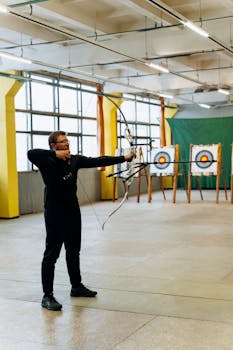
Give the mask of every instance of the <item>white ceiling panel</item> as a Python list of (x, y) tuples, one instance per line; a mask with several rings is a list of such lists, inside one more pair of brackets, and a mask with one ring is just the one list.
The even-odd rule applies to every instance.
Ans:
[[(107, 92), (116, 91), (154, 94), (167, 93), (174, 96), (171, 102), (176, 102), (180, 104), (193, 103), (200, 99), (202, 103), (219, 104), (231, 103), (231, 95), (233, 91), (233, 1), (229, 0), (197, 0), (117, 0), (113, 1), (109, 0), (36, 0), (32, 1), (2, 0), (1, 4), (7, 6), (8, 13), (0, 13), (0, 51), (21, 57), (30, 58), (32, 62), (31, 66), (16, 63), (5, 58), (1, 58), (0, 70), (4, 71), (9, 69), (42, 70), (62, 71), (72, 76), (85, 78), (103, 83)], [(190, 20), (196, 26), (203, 29), (210, 36), (204, 37), (183, 25)], [(169, 73), (162, 73), (158, 69), (147, 67), (149, 63), (160, 65), (168, 69)], [(224, 87), (230, 91), (230, 96), (222, 95), (216, 91), (220, 87)], [(196, 93), (197, 88), (202, 92)]]

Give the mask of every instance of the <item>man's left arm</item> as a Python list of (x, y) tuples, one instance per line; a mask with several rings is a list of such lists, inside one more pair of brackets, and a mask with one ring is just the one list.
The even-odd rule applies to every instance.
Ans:
[(78, 168), (87, 168), (104, 166), (108, 166), (125, 162), (126, 161), (130, 162), (134, 157), (135, 159), (135, 153), (130, 153), (124, 156), (111, 156), (93, 157), (77, 156), (77, 162)]

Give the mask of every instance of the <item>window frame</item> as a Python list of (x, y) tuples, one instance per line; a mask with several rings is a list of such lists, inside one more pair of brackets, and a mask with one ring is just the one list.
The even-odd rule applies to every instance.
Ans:
[[(25, 108), (17, 108), (17, 103), (15, 107), (15, 117), (17, 123), (17, 114), (23, 113), (28, 120), (28, 124), (27, 128), (18, 131), (16, 127), (16, 134), (28, 134), (30, 138), (30, 146), (28, 143), (26, 153), (30, 148), (34, 148), (34, 137), (39, 135), (48, 137), (50, 133), (56, 130), (60, 130), (60, 126), (61, 118), (74, 118), (77, 122), (77, 129), (67, 130), (68, 135), (77, 138), (77, 149), (76, 154), (81, 154), (85, 153), (85, 138), (89, 138), (92, 137), (96, 139), (96, 133), (89, 133), (85, 134), (83, 131), (83, 120), (91, 120), (97, 123), (97, 115), (93, 116), (83, 116), (82, 100), (86, 93), (90, 94), (91, 93), (96, 96), (96, 105), (97, 103), (97, 84), (90, 83), (90, 85), (88, 85), (86, 81), (83, 83), (78, 80), (73, 79), (71, 84), (64, 76), (61, 81), (57, 76), (48, 76), (43, 74), (27, 72), (22, 73), (27, 80), (22, 88), (26, 90), (22, 93), (25, 97)], [(42, 85), (46, 84), (52, 87), (52, 111), (38, 110), (33, 109), (32, 92), (32, 84), (35, 82)], [(60, 113), (60, 94), (63, 89), (70, 89), (76, 93), (76, 114), (72, 113)], [(37, 127), (35, 130), (33, 124), (33, 119), (36, 116), (54, 117), (53, 130), (41, 130)], [(30, 171), (34, 169), (33, 165), (28, 160), (25, 169), (19, 171)], [(96, 146), (96, 154), (97, 152), (97, 144)], [(97, 130), (97, 124), (96, 126), (95, 131)]]

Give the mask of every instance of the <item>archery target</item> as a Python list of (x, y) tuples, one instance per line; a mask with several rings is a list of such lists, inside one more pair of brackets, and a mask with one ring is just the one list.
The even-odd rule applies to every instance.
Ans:
[(191, 174), (208, 175), (212, 174), (213, 175), (217, 175), (217, 171), (218, 149), (218, 145), (196, 145), (192, 147), (191, 168)]
[(156, 148), (152, 149), (151, 156), (151, 163), (153, 163), (154, 164), (150, 164), (150, 175), (163, 175), (161, 176), (173, 175), (174, 173), (175, 150), (173, 146), (169, 146), (171, 147), (166, 147)]

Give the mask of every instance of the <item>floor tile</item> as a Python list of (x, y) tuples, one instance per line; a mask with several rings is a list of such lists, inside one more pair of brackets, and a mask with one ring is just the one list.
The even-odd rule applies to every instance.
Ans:
[(158, 317), (147, 324), (124, 341), (117, 345), (114, 350), (174, 350), (214, 350), (212, 349), (221, 350), (232, 350), (233, 332), (233, 325), (230, 325), (222, 323), (211, 322), (163, 317)]
[(167, 191), (167, 201), (163, 200), (161, 193), (154, 193), (152, 203), (147, 203), (147, 195), (142, 196), (139, 205), (132, 196), (117, 213), (113, 215), (102, 231), (101, 224), (107, 216), (120, 202), (102, 202), (94, 204), (99, 220), (95, 216), (90, 205), (82, 206), (83, 228), (81, 259), (81, 269), (84, 284), (98, 292), (97, 298), (71, 298), (69, 281), (65, 261), (64, 247), (56, 265), (54, 290), (56, 298), (63, 304), (62, 312), (53, 312), (43, 309), (40, 304), (42, 296), (40, 276), (40, 266), (43, 253), (45, 234), (43, 213), (22, 216), (12, 220), (0, 220), (0, 350), (88, 350), (232, 350), (233, 318), (233, 256), (232, 205), (221, 196), (220, 203), (215, 204), (215, 191), (204, 191), (204, 200), (201, 201), (198, 191), (193, 191), (190, 205), (181, 190), (177, 192), (177, 203), (173, 205), (171, 191)]

